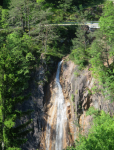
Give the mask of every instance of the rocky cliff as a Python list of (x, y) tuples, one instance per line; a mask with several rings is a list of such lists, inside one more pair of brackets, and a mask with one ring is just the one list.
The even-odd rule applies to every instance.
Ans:
[[(89, 129), (91, 126), (92, 118), (93, 120), (92, 116), (86, 116), (85, 113), (88, 109), (88, 108), (92, 106), (96, 108), (96, 109), (103, 110), (110, 113), (110, 115), (114, 115), (114, 102), (112, 103), (111, 104), (109, 100), (104, 101), (104, 97), (102, 95), (99, 91), (97, 93), (93, 93), (91, 89), (95, 85), (99, 88), (101, 88), (98, 84), (97, 80), (94, 79), (88, 67), (81, 71), (77, 69), (79, 68), (71, 61), (66, 61), (66, 58), (65, 58), (62, 65), (61, 70), (60, 77), (60, 81), (62, 88), (65, 100), (67, 107), (66, 113), (68, 121), (67, 129), (68, 135), (66, 138), (66, 143), (64, 149), (68, 145), (73, 145), (73, 142), (78, 136), (79, 131), (82, 127), (81, 133), (84, 134), (88, 134)], [(29, 85), (28, 93), (31, 92), (32, 96), (27, 100), (25, 100), (23, 104), (19, 104), (15, 106), (15, 109), (25, 111), (29, 109), (33, 109), (34, 111), (29, 115), (21, 118), (21, 120), (17, 119), (16, 122), (16, 126), (17, 126), (24, 123), (30, 119), (33, 119), (33, 122), (25, 129), (32, 128), (33, 128), (33, 133), (32, 131), (27, 135), (28, 141), (24, 144), (21, 146), (22, 150), (35, 150), (39, 149), (39, 150), (43, 149), (45, 150), (45, 143), (47, 119), (49, 115), (50, 109), (51, 107), (52, 109), (54, 97), (56, 93), (55, 84), (55, 78), (57, 67), (58, 61), (60, 60), (53, 58), (51, 58), (48, 64), (46, 62), (44, 56), (41, 56), (41, 59), (40, 66), (35, 68), (35, 70), (31, 72), (31, 79)], [(48, 76), (48, 81), (46, 80), (47, 76), (46, 73), (47, 71), (51, 73)], [(52, 125), (55, 126), (55, 124)], [(54, 135), (54, 130), (53, 133)], [(53, 143), (52, 146), (53, 148)]]
[[(47, 124), (43, 133), (41, 141), (40, 148), (41, 149), (45, 150), (48, 146), (48, 150), (55, 150), (56, 140), (56, 134), (59, 134), (57, 133), (56, 132), (57, 119), (58, 105), (58, 101), (62, 100), (61, 97), (61, 93), (59, 89), (58, 88), (56, 81), (56, 73), (58, 72), (55, 72), (52, 76), (50, 81), (48, 85), (47, 86), (44, 98), (46, 103), (45, 104), (45, 119), (47, 123)], [(73, 125), (72, 121), (69, 116), (69, 115), (71, 111), (70, 104), (69, 100), (67, 100), (65, 99), (64, 103), (64, 107), (63, 107), (65, 112), (64, 112), (63, 116), (65, 123), (64, 121), (63, 130), (63, 141), (61, 141), (63, 146), (63, 149), (66, 149), (66, 147), (73, 144), (74, 138), (73, 140), (73, 135), (72, 135), (68, 133), (73, 133), (73, 131), (71, 125)], [(62, 111), (63, 109), (60, 112)]]
[[(53, 73), (57, 72), (56, 71), (56, 69), (59, 59), (55, 57), (51, 57), (49, 61), (47, 63), (45, 57), (46, 56), (41, 55), (40, 64), (36, 69), (31, 72), (31, 79), (29, 82), (29, 87), (26, 91), (27, 93), (31, 92), (32, 96), (27, 100), (26, 100), (21, 104), (17, 104), (14, 108), (22, 111), (26, 111), (29, 109), (35, 110), (29, 115), (21, 118), (21, 120), (18, 119), (17, 118), (15, 127), (16, 126), (20, 125), (26, 122), (30, 119), (33, 119), (33, 122), (25, 129), (33, 128), (33, 133), (32, 131), (25, 137), (29, 140), (26, 143), (26, 144), (21, 145), (22, 150), (36, 150), (40, 148), (41, 146), (41, 141), (43, 134), (44, 130), (45, 131), (46, 122), (45, 115), (46, 117), (45, 110), (46, 99), (50, 97), (50, 91), (49, 84), (51, 81), (49, 80), (53, 80)], [(47, 92), (48, 90), (47, 98), (45, 97)], [(47, 73), (48, 70), (49, 76)], [(48, 78), (48, 82), (47, 80)]]
[(98, 83), (92, 76), (91, 71), (90, 72), (88, 67), (87, 67), (83, 70), (82, 71), (78, 70), (78, 66), (77, 66), (71, 61), (66, 61), (67, 59), (66, 57), (62, 65), (61, 74), (60, 79), (61, 77), (61, 83), (65, 99), (70, 102), (71, 112), (69, 112), (69, 119), (73, 121), (74, 122), (72, 127), (74, 132), (75, 133), (73, 135), (75, 140), (78, 137), (79, 129), (83, 129), (81, 131), (81, 133), (87, 135), (89, 130), (91, 126), (92, 118), (93, 120), (92, 116), (86, 116), (85, 112), (92, 106), (97, 109), (99, 110), (103, 110), (110, 113), (110, 115), (113, 115), (114, 113), (114, 102), (112, 103), (111, 104), (109, 100), (104, 100), (104, 98), (100, 92), (93, 93), (91, 89), (95, 84), (98, 89), (101, 88)]

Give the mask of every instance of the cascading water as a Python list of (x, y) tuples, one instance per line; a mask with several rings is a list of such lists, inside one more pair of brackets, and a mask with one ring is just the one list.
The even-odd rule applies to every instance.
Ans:
[(63, 95), (61, 86), (59, 80), (60, 69), (62, 61), (60, 63), (59, 61), (56, 77), (56, 82), (58, 89), (58, 95), (59, 93), (58, 98), (58, 103), (57, 112), (57, 116), (56, 131), (56, 139), (55, 150), (62, 150), (63, 146), (63, 141), (62, 143), (63, 139), (63, 130), (64, 120), (67, 119), (66, 116), (66, 108), (64, 102), (64, 97)]
[[(66, 114), (66, 107), (63, 94), (62, 92), (62, 88), (59, 81), (60, 68), (61, 68), (62, 61), (58, 63), (58, 66), (56, 76), (56, 84), (55, 86), (57, 90), (57, 94), (55, 99), (54, 102), (54, 104), (58, 107), (52, 111), (53, 113), (51, 115), (51, 119), (49, 122), (49, 116), (48, 119), (47, 125), (46, 138), (46, 150), (51, 150), (50, 147), (51, 126), (52, 122), (54, 118), (54, 114), (57, 113), (56, 118), (56, 122), (55, 137), (55, 141), (54, 148), (52, 149), (57, 150), (62, 150), (63, 148), (63, 137), (64, 133), (63, 128), (64, 124), (67, 119)], [(51, 142), (53, 142), (52, 140)]]

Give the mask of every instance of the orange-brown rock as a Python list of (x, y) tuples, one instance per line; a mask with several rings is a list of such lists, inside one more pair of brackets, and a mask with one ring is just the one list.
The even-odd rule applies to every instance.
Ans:
[[(57, 90), (57, 88), (55, 88), (55, 75), (57, 74), (54, 74), (53, 78), (52, 76), (52, 81), (49, 85), (47, 91), (48, 89), (46, 96), (45, 94), (46, 103), (47, 103), (45, 107), (46, 118), (46, 122), (51, 126), (50, 135), (50, 139), (49, 150), (55, 150), (55, 142), (56, 138), (55, 140), (56, 134), (56, 125), (57, 109), (57, 103), (55, 102)], [(67, 99), (65, 99), (65, 104), (67, 109), (66, 110), (66, 114), (68, 121), (66, 121), (64, 125), (63, 144), (63, 149), (64, 149), (68, 148), (66, 147), (73, 144), (74, 139), (73, 135), (74, 131), (73, 130), (73, 126), (71, 110), (70, 102), (68, 98), (68, 95), (66, 95)], [(44, 150), (46, 150), (47, 145), (46, 141), (47, 135), (47, 126), (45, 126), (45, 130), (42, 136), (42, 138), (40, 148)]]
[[(73, 132), (73, 138), (71, 139), (76, 140), (74, 139), (78, 138), (79, 131), (79, 127), (82, 128), (81, 133), (87, 135), (89, 130), (91, 126), (92, 120), (93, 120), (92, 116), (86, 116), (85, 114), (88, 109), (92, 106), (97, 109), (100, 110), (104, 110), (105, 112), (109, 112), (112, 116), (114, 113), (114, 102), (112, 103), (108, 100), (105, 101), (103, 96), (100, 92), (96, 93), (93, 94), (92, 88), (94, 85), (94, 84), (99, 88), (97, 89), (102, 88), (102, 86), (98, 84), (98, 81), (92, 77), (92, 74), (90, 70), (89, 72), (89, 67), (87, 67), (83, 70), (78, 70), (78, 66), (76, 65), (71, 61), (66, 61), (66, 59), (65, 57), (62, 66), (60, 78), (61, 83), (65, 100), (70, 102), (70, 106), (71, 114), (68, 106), (68, 116), (71, 121), (76, 123), (74, 125), (74, 123), (72, 124)], [(111, 63), (111, 60), (109, 60), (109, 63)]]

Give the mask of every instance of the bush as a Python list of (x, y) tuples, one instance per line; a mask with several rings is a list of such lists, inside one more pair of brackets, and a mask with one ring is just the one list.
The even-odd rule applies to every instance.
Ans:
[[(110, 115), (105, 113), (104, 111), (101, 111), (100, 115), (95, 117), (93, 121), (93, 124), (90, 130), (89, 129), (89, 133), (88, 136), (84, 136), (80, 135), (78, 140), (76, 140), (75, 145), (75, 147), (68, 147), (67, 150), (113, 150), (114, 148), (114, 116), (112, 117), (110, 117)], [(91, 112), (88, 114), (92, 114), (98, 112), (96, 111), (92, 108), (89, 111)]]

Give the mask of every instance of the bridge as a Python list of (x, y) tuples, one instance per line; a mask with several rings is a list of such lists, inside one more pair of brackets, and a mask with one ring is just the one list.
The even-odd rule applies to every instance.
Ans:
[[(74, 22), (65, 22), (57, 24), (56, 23), (50, 24), (48, 25), (57, 25), (61, 26), (74, 25), (87, 25), (91, 28), (100, 28), (99, 23), (101, 21), (89, 21), (84, 23)], [(46, 26), (48, 26), (47, 24)]]
[[(57, 24), (57, 23), (52, 23), (52, 24), (45, 24), (45, 26), (53, 26), (54, 24), (55, 26), (69, 26), (69, 25), (88, 25), (89, 26), (89, 30), (92, 30), (92, 29), (97, 29), (97, 28), (100, 28), (99, 23), (100, 21), (88, 21), (83, 23), (79, 23), (79, 22), (63, 22), (63, 23), (59, 23)], [(23, 27), (17, 27), (17, 26), (16, 27), (14, 25), (9, 25), (9, 29), (15, 28), (18, 29)], [(0, 30), (4, 30), (4, 29), (0, 29)], [(32, 26), (37, 24), (34, 24)], [(30, 25), (31, 26), (31, 25)], [(11, 28), (10, 27), (11, 27)]]
[[(52, 25), (64, 26), (75, 25), (85, 25), (89, 26), (89, 30), (97, 29), (100, 28), (99, 23), (101, 21), (89, 21), (84, 23), (74, 22), (65, 22), (57, 24), (56, 23), (54, 24), (49, 24)], [(48, 26), (47, 24), (46, 26)]]

